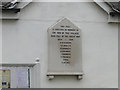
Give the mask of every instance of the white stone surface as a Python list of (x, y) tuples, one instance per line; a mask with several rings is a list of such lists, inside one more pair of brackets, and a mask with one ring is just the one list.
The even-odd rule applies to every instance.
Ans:
[[(30, 4), (25, 8), (21, 11), (20, 19), (18, 20), (3, 20), (3, 26), (2, 30), (3, 38), (3, 48), (2, 46), (3, 52), (3, 62), (6, 63), (33, 63), (35, 62), (35, 58), (39, 57), (41, 66), (40, 71), (40, 80), (39, 78), (41, 88), (117, 88), (118, 86), (118, 24), (112, 23), (108, 24), (107, 21), (107, 14), (98, 6), (94, 3), (44, 3), (40, 2), (42, 3), (32, 3)], [(47, 38), (47, 29), (52, 25), (59, 19), (63, 17), (63, 16), (68, 17), (75, 24), (80, 27), (82, 34), (82, 53), (83, 69), (84, 75), (82, 80), (76, 80), (76, 77), (72, 76), (60, 76), (54, 77), (56, 78), (51, 81), (49, 81), (46, 76), (47, 70), (48, 55)], [(35, 88), (35, 85), (31, 86)]]
[[(48, 70), (47, 75), (52, 75), (50, 74), (55, 75), (55, 74), (58, 75), (82, 75), (83, 71), (82, 73), (82, 45), (81, 30), (68, 19), (67, 18), (63, 18), (61, 19), (51, 27), (47, 30), (48, 36)], [(67, 46), (67, 47), (65, 46), (66, 44)], [(74, 40), (69, 40), (72, 39)], [(54, 31), (54, 35), (53, 33)], [(65, 34), (62, 34), (63, 33)], [(78, 34), (75, 34), (76, 33)], [(63, 52), (64, 51), (66, 52)]]
[[(0, 62), (2, 62), (2, 20), (0, 20)], [(0, 9), (0, 13), (3, 13), (2, 12)], [(1, 17), (3, 16), (0, 14), (0, 18)], [(0, 68), (1, 68), (1, 67), (0, 66)]]

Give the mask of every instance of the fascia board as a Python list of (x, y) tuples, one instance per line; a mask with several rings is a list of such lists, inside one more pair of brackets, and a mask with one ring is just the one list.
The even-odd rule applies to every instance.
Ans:
[(111, 9), (112, 8), (108, 6), (104, 1), (105, 0), (94, 0), (95, 3), (99, 6), (108, 14), (110, 13)]

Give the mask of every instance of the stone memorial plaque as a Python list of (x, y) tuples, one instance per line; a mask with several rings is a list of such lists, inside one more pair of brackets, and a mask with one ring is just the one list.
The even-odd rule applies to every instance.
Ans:
[(54, 25), (48, 29), (48, 71), (47, 75), (82, 75), (82, 50), (81, 37), (81, 33), (79, 28), (73, 24), (70, 20), (66, 18), (63, 18), (60, 20)]

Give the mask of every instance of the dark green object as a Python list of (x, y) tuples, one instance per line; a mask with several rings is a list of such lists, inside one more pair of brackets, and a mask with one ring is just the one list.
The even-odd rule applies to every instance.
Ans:
[(28, 69), (28, 88), (30, 88), (30, 69)]

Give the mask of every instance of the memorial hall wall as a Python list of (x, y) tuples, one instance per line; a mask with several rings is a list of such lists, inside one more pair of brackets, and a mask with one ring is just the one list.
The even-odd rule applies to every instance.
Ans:
[[(118, 24), (112, 23), (108, 23), (107, 20), (107, 14), (93, 2), (75, 3), (67, 3), (63, 2), (59, 3), (54, 3), (50, 2), (44, 3), (46, 2), (35, 3), (33, 2), (23, 9), (21, 11), (19, 20), (3, 20), (2, 23), (3, 23), (2, 28), (2, 62), (5, 63), (34, 63), (36, 58), (40, 58), (40, 68), (39, 66), (40, 72), (40, 88), (117, 88), (118, 82)], [(57, 76), (52, 80), (48, 80), (47, 76), (46, 76), (48, 68), (48, 31), (47, 33), (48, 28), (55, 24), (59, 19), (63, 18), (63, 16), (67, 18), (78, 27), (80, 28), (81, 39), (81, 43), (80, 44), (82, 47), (81, 56), (82, 54), (82, 69), (84, 74), (82, 80), (77, 80), (75, 76)]]

